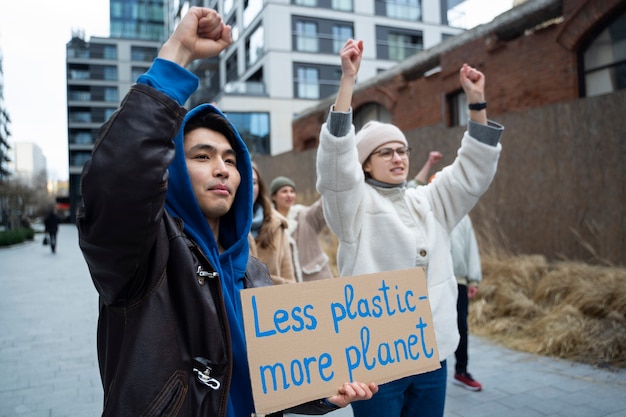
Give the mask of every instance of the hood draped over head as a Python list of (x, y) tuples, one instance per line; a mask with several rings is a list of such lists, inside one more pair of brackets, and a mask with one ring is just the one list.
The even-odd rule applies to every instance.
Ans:
[(166, 202), (166, 209), (173, 217), (182, 219), (185, 232), (200, 248), (220, 277), (232, 340), (233, 360), (233, 377), (229, 394), (228, 416), (241, 415), (250, 415), (254, 408), (250, 389), (241, 389), (237, 387), (250, 385), (242, 312), (239, 292), (244, 288), (244, 277), (249, 255), (248, 235), (251, 229), (253, 197), (252, 166), (247, 148), (234, 126), (229, 121), (235, 137), (231, 144), (236, 154), (236, 165), (242, 179), (229, 212), (220, 218), (219, 229), (219, 241), (224, 250), (221, 254), (211, 229), (195, 197), (187, 169), (184, 148), (184, 127), (191, 117), (207, 113), (216, 113), (226, 118), (218, 109), (209, 104), (204, 104), (188, 112), (182, 126), (175, 139), (175, 157), (168, 169), (169, 175)]
[(372, 152), (385, 143), (394, 142), (394, 141), (401, 142), (408, 147), (408, 143), (402, 131), (394, 125), (386, 123), (382, 123), (375, 121), (370, 121), (364, 125), (356, 135), (356, 144), (358, 152), (359, 161), (362, 166)]

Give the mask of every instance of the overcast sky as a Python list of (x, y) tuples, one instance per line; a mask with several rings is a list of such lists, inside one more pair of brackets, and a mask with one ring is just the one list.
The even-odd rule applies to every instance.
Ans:
[[(66, 52), (65, 48), (71, 37), (73, 30), (84, 30), (86, 37), (95, 36), (107, 37), (109, 33), (109, 0), (0, 0), (0, 49), (3, 55), (4, 89), (4, 103), (11, 119), (9, 143), (24, 142), (35, 142), (40, 146), (47, 160), (49, 179), (68, 180), (66, 76), (65, 67)], [(469, 0), (463, 5), (459, 6), (454, 19), (459, 26), (468, 28), (487, 22), (512, 6), (512, 0)]]

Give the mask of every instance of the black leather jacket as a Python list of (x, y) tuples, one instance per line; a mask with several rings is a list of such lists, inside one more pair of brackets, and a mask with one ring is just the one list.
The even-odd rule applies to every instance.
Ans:
[[(91, 159), (84, 167), (82, 181), (82, 203), (78, 213), (79, 242), (100, 298), (100, 314), (98, 326), (98, 356), (104, 392), (104, 416), (225, 416), (232, 369), (231, 345), (220, 280), (207, 259), (183, 231), (182, 222), (171, 217), (164, 208), (167, 185), (167, 168), (175, 151), (171, 139), (179, 130), (186, 111), (165, 94), (145, 85), (134, 85), (120, 108), (102, 128)], [(251, 256), (246, 273), (246, 287), (272, 285), (266, 266)], [(320, 400), (289, 410), (298, 413), (323, 414), (333, 409)]]

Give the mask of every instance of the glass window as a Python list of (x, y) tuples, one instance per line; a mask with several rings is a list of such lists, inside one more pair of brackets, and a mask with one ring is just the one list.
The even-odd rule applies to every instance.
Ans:
[(70, 153), (70, 165), (75, 166), (81, 166), (85, 164), (90, 158), (91, 156), (91, 152), (87, 151), (75, 151)]
[(149, 47), (131, 46), (131, 60), (135, 61), (152, 62), (156, 58), (158, 54), (158, 48)]
[(244, 0), (243, 23), (244, 28), (251, 24), (252, 22), (262, 9), (263, 7), (263, 0)]
[(332, 0), (331, 5), (332, 9), (336, 10), (347, 11), (353, 11), (352, 0)]
[(585, 95), (589, 97), (595, 96), (612, 92), (617, 90), (626, 88), (626, 13), (623, 13), (596, 37), (583, 52), (584, 77)]
[(462, 91), (457, 92), (448, 96), (449, 118), (449, 126), (463, 126), (467, 125), (469, 118), (468, 102), (466, 94)]
[(260, 59), (264, 52), (264, 29), (262, 25), (261, 25), (251, 34), (246, 43), (246, 63), (249, 68), (252, 65)]
[(88, 91), (84, 91), (70, 90), (69, 93), (69, 100), (74, 101), (90, 101), (91, 99), (91, 93)]
[(112, 115), (114, 114), (117, 109), (107, 108), (108, 109), (104, 109), (104, 121), (105, 121), (109, 120)]
[(316, 22), (306, 21), (301, 20), (296, 22), (296, 50), (300, 51), (309, 52), (319, 52), (318, 35), (318, 28)]
[(73, 80), (84, 80), (89, 79), (90, 75), (89, 71), (85, 70), (70, 69), (70, 79)]
[(226, 82), (232, 82), (238, 80), (238, 60), (237, 51), (234, 51), (230, 57), (226, 61)]
[(405, 20), (418, 21), (422, 19), (421, 12), (421, 0), (375, 0), (375, 11), (376, 15), (380, 15), (392, 18)]
[(131, 72), (131, 81), (134, 82), (138, 79), (138, 77), (146, 72), (147, 72), (148, 68), (134, 67), (132, 67)]
[(116, 87), (105, 87), (104, 90), (104, 101), (114, 102), (118, 102), (118, 91)]
[(234, 42), (239, 39), (239, 36), (240, 32), (239, 27), (237, 23), (237, 15), (233, 14), (229, 20), (227, 24), (231, 26), (231, 35), (233, 42)]
[(377, 103), (369, 103), (360, 107), (354, 115), (353, 123), (357, 132), (369, 121), (374, 120), (385, 123), (392, 123), (392, 117), (391, 112), (384, 107)]
[(103, 78), (104, 80), (115, 81), (117, 80), (117, 67), (113, 66), (106, 66), (105, 68), (104, 66)]
[(233, 6), (233, 0), (224, 0), (223, 7), (224, 11), (223, 14), (226, 15), (230, 12)]
[(401, 61), (417, 53), (423, 49), (423, 40), (421, 32), (397, 29), (378, 26), (376, 27), (377, 41), (377, 58), (397, 61)]
[(117, 58), (117, 49), (115, 45), (105, 45), (103, 49), (103, 54), (105, 59), (116, 60)]
[(92, 144), (93, 142), (92, 136), (90, 132), (88, 131), (76, 131), (78, 132), (72, 134), (71, 137), (71, 144), (85, 145)]
[(297, 76), (295, 84), (297, 85), (297, 98), (314, 99), (319, 99), (319, 72), (318, 68), (301, 66), (297, 68)]
[(294, 0), (291, 2), (295, 5), (320, 8), (337, 10), (344, 11), (353, 11), (353, 0)]
[(226, 115), (237, 129), (247, 146), (250, 153), (253, 154), (269, 155), (271, 151), (270, 148), (270, 118), (268, 113), (259, 113), (253, 112), (249, 113), (239, 112), (228, 112)]
[(69, 112), (70, 120), (71, 122), (82, 123), (90, 123), (91, 121), (91, 115), (89, 111), (71, 111)]
[(335, 54), (339, 53), (341, 49), (348, 39), (353, 38), (353, 33), (352, 26), (344, 25), (339, 25), (335, 24), (337, 25), (333, 25), (333, 51)]

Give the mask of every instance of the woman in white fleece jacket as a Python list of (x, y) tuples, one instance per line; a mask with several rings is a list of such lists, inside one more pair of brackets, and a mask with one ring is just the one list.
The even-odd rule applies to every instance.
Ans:
[(351, 108), (352, 93), (362, 56), (363, 42), (350, 39), (341, 50), (342, 77), (337, 97), (328, 119), (321, 129), (317, 160), (317, 188), (323, 197), (324, 211), (328, 226), (339, 238), (338, 266), (341, 277), (425, 266), (439, 356), (442, 366), (439, 370), (400, 379), (380, 386), (379, 392), (370, 400), (352, 404), (355, 417), (443, 416), (447, 373), (445, 359), (455, 351), (459, 340), (456, 317), (457, 284), (453, 271), (450, 249), (449, 233), (464, 215), (468, 213), (488, 187), (494, 177), (501, 148), (499, 141), (503, 127), (486, 119), (483, 74), (466, 64), (460, 69), (460, 82), (471, 104), (470, 121), (454, 163), (443, 169), (429, 185), (407, 189), (406, 182), (409, 170), (409, 150), (406, 138), (396, 126), (387, 123), (369, 122), (355, 136)]

